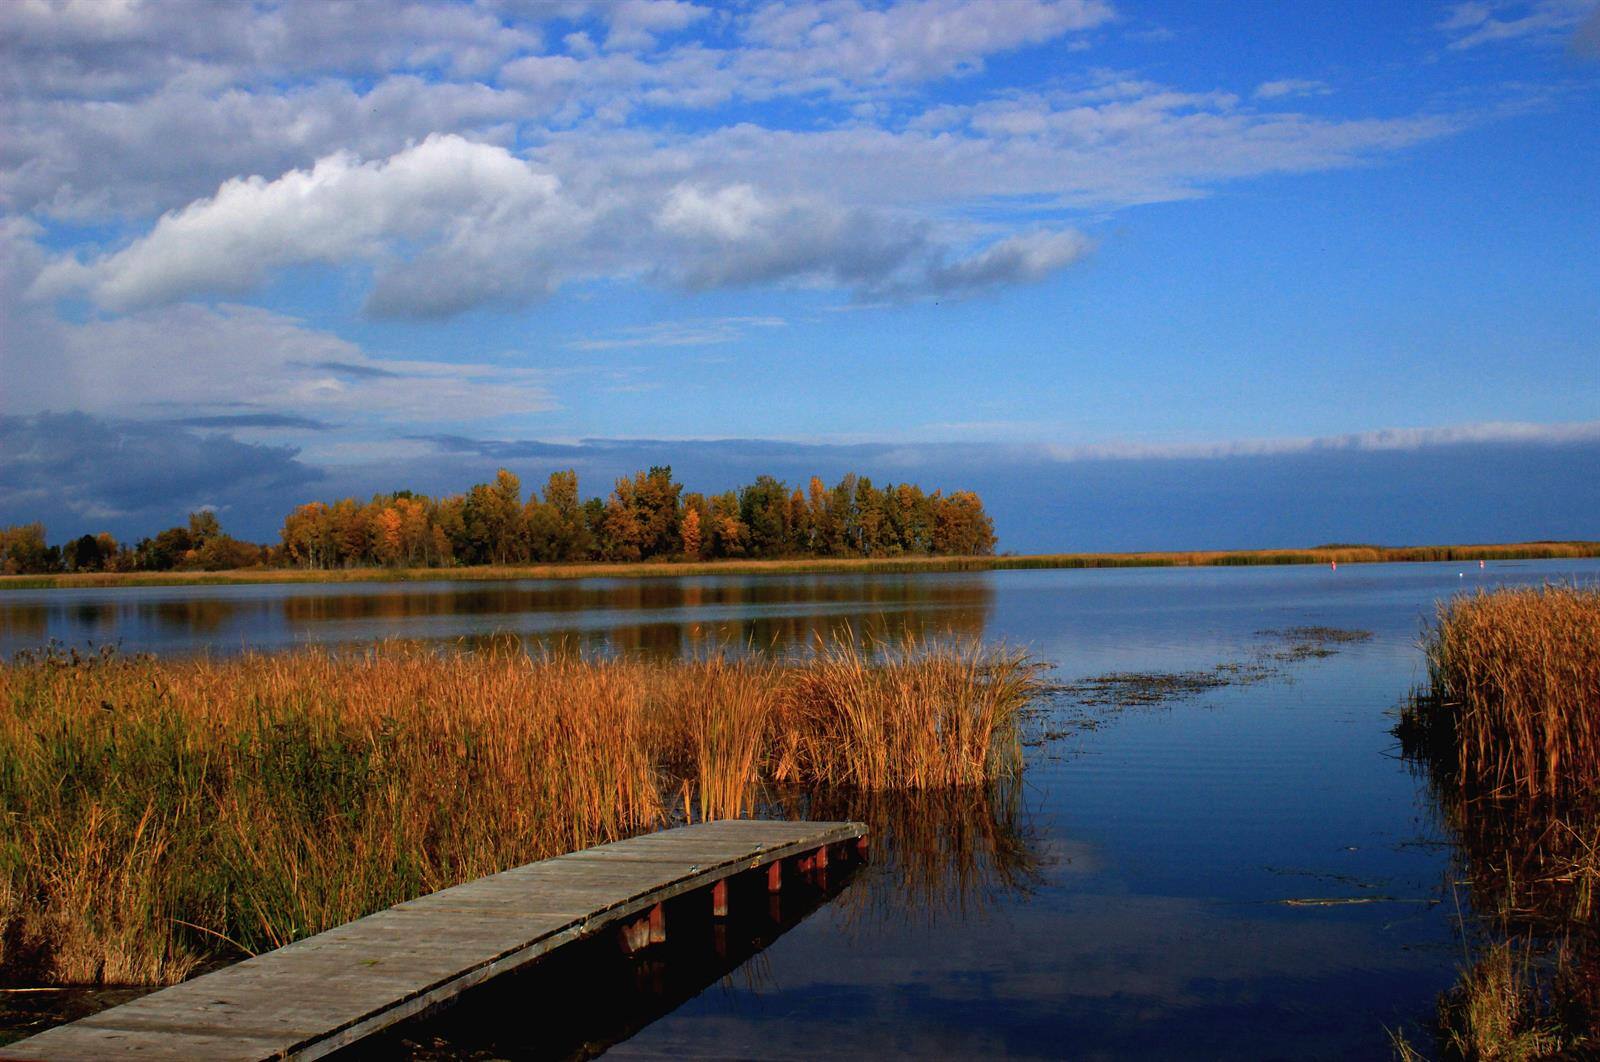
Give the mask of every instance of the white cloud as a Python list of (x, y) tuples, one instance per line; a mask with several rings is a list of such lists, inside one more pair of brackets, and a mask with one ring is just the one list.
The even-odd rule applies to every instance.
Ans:
[(1037, 282), (1086, 256), (1092, 249), (1093, 243), (1081, 233), (1073, 230), (1058, 231), (1038, 230), (1005, 238), (964, 259), (932, 269), (929, 279), (931, 288), (942, 293), (961, 294), (1012, 284)]
[(206, 92), (180, 86), (129, 101), (13, 100), (0, 117), (0, 205), (75, 220), (142, 216), (174, 209), (215, 191), (224, 180), (243, 176), (280, 173), (342, 150), (369, 158), (387, 155), (434, 132), (470, 133), (474, 140), (504, 142), (512, 138), (515, 123), (545, 115), (555, 104), (533, 90), (504, 90), (486, 85), (430, 82), (407, 74), (385, 78), (365, 90), (331, 80), (280, 90)]
[(477, 423), (491, 418), (540, 412), (555, 407), (542, 372), (493, 364), (373, 358), (352, 343), (291, 318), (257, 308), (229, 305), (212, 308), (188, 304), (62, 327), (50, 348), (12, 346), (1, 361), (7, 383), (3, 413), (20, 414), (67, 408), (120, 418), (181, 420), (197, 426), (250, 428), (303, 427), (308, 423), (347, 424)]
[(1595, 18), (1596, 10), (1593, 0), (1519, 0), (1486, 2), (1482, 0), (1452, 4), (1439, 27), (1450, 39), (1449, 48), (1460, 50), (1492, 43), (1520, 40), (1542, 43), (1567, 39), (1587, 19)]
[[(964, 293), (1043, 278), (1083, 256), (1091, 241), (1057, 219), (1043, 229), (1039, 213), (1196, 197), (1225, 181), (1354, 165), (1460, 128), (1453, 117), (1319, 118), (1271, 109), (1271, 100), (1314, 90), (1312, 81), (1267, 82), (1250, 104), (1227, 92), (1190, 92), (1110, 74), (1061, 73), (1047, 92), (976, 92), (974, 102), (918, 110), (920, 83), (979, 70), (990, 56), (1110, 26), (1117, 12), (1101, 0), (1020, 0), (1004, 5), (955, 0), (824, 0), (713, 11), (679, 0), (623, 4), (413, 3), (396, 9), (394, 25), (304, 3), (96, 8), (32, 0), (9, 11), (16, 68), (0, 121), (0, 202), (40, 217), (129, 221), (117, 240), (57, 260), (39, 280), (38, 295), (85, 290), (100, 308), (117, 313), (202, 295), (250, 293), (279, 270), (314, 263), (371, 272), (366, 309), (375, 315), (439, 317), (483, 305), (523, 305), (576, 280), (641, 278), (694, 290), (756, 284), (827, 285), (870, 299)], [(714, 108), (779, 95), (797, 98), (797, 119), (772, 128)], [(684, 125), (654, 122), (642, 108), (711, 108)], [(108, 66), (128, 71), (120, 88), (96, 81)]]
[(267, 0), (261, 3), (231, 4), (200, 0), (17, 0), (0, 6), (0, 55), (17, 87), (28, 94), (41, 92), (84, 99), (126, 96), (182, 81), (194, 86), (256, 85), (320, 75), (359, 76), (422, 69), (463, 76), (485, 73), (511, 56), (541, 47), (538, 23), (526, 20), (506, 21), (483, 4), (388, 2), (379, 18), (366, 5)]
[(613, 334), (573, 340), (566, 344), (571, 349), (591, 351), (638, 348), (693, 347), (723, 344), (737, 341), (756, 329), (768, 330), (784, 327), (787, 323), (784, 318), (769, 316), (730, 316), (682, 321), (669, 321), (619, 330)]
[(1212, 459), (1280, 456), (1326, 452), (1355, 452), (1412, 451), (1470, 445), (1568, 445), (1600, 442), (1600, 421), (1564, 423), (1490, 422), (1431, 428), (1393, 428), (1331, 436), (1231, 440), (1206, 443), (1150, 444), (1112, 442), (1079, 446), (1044, 446), (1041, 451), (1054, 461), (1117, 460)]
[(1288, 78), (1264, 82), (1257, 86), (1253, 94), (1254, 98), (1265, 100), (1296, 97), (1329, 95), (1334, 90), (1325, 82), (1317, 80)]
[(440, 316), (485, 304), (527, 302), (573, 279), (649, 274), (664, 283), (694, 289), (791, 282), (836, 285), (871, 295), (971, 291), (1012, 281), (1035, 281), (1081, 257), (1089, 242), (1076, 232), (1027, 233), (972, 250), (957, 230), (906, 213), (834, 204), (798, 195), (773, 195), (748, 184), (707, 185), (682, 181), (667, 188), (645, 176), (620, 195), (614, 176), (571, 188), (547, 169), (517, 158), (502, 148), (439, 135), (382, 160), (364, 161), (339, 153), (270, 181), (258, 177), (229, 181), (213, 196), (162, 217), (147, 236), (98, 259), (61, 258), (42, 270), (33, 290), (42, 299), (84, 290), (102, 308), (122, 312), (207, 294), (248, 292), (278, 268), (309, 263), (369, 263), (377, 270), (368, 309), (389, 316)]
[(1462, 121), (1446, 116), (1370, 119), (1321, 118), (1242, 106), (1236, 98), (1222, 93), (1182, 93), (1142, 81), (1096, 86), (1091, 99), (1073, 92), (1019, 95), (971, 105), (935, 107), (900, 129), (860, 126), (802, 132), (738, 125), (690, 137), (649, 137), (628, 130), (605, 136), (572, 133), (553, 138), (537, 155), (559, 172), (600, 174), (603, 169), (670, 174), (682, 179), (733, 181), (788, 195), (825, 187), (834, 199), (862, 205), (931, 209), (1017, 197), (1049, 198), (1058, 206), (1102, 207), (1194, 197), (1218, 182), (1277, 173), (1301, 173), (1353, 165), (1455, 131)]
[(710, 14), (709, 8), (680, 0), (613, 0), (601, 9), (610, 27), (605, 42), (607, 48), (644, 49), (654, 47), (658, 36), (682, 30)]
[[(1109, 26), (1117, 12), (1101, 0), (1021, 0), (1003, 5), (956, 0), (912, 0), (883, 6), (843, 0), (766, 5), (711, 15), (688, 3), (518, 5), (510, 0), (398, 7), (395, 21), (358, 18), (356, 5), (154, 5), (105, 10), (33, 0), (10, 7), (10, 80), (0, 114), (0, 201), (12, 209), (77, 220), (139, 218), (211, 198), (224, 182), (307, 169), (334, 154), (377, 161), (433, 136), (452, 134), (535, 160), (581, 200), (636, 197), (641, 212), (677, 183), (720, 189), (746, 184), (767, 201), (822, 200), (842, 210), (863, 207), (952, 215), (1003, 196), (1056, 197), (1063, 206), (1110, 206), (1198, 195), (1209, 182), (1341, 166), (1452, 131), (1459, 123), (1441, 117), (1324, 121), (1244, 107), (1228, 93), (1188, 93), (1146, 82), (1102, 78), (1074, 91), (1000, 95), (915, 116), (920, 83), (978, 70), (993, 55)], [(710, 109), (777, 96), (802, 97), (801, 118), (776, 129), (714, 115), (675, 132), (640, 109)], [(435, 277), (396, 269), (379, 285), (374, 304), (396, 309), (409, 300), (442, 313), (463, 303), (457, 293), (433, 291)], [(612, 34), (650, 36), (665, 47), (634, 41), (641, 51), (598, 51), (591, 41)], [(547, 289), (542, 275), (491, 296), (503, 302)], [(128, 71), (125, 86), (102, 84), (105, 70)], [(689, 28), (706, 31), (683, 41), (666, 36)]]
[(274, 267), (312, 262), (336, 264), (382, 258), (393, 241), (429, 241), (441, 248), (469, 246), (487, 228), (554, 233), (569, 225), (571, 204), (560, 200), (560, 181), (517, 160), (501, 148), (446, 136), (434, 137), (379, 162), (362, 162), (347, 153), (325, 157), (308, 170), (293, 170), (270, 182), (258, 177), (227, 181), (214, 196), (162, 217), (146, 237), (88, 266), (67, 259), (43, 271), (38, 286), (45, 294), (86, 282), (97, 304), (123, 311), (205, 292), (243, 292), (257, 285)]
[(882, 9), (854, 0), (818, 0), (814, 2), (763, 5), (753, 16), (746, 37), (759, 47), (743, 60), (747, 68), (779, 63), (789, 78), (839, 78), (850, 82), (923, 80), (979, 70), (987, 56), (1099, 26), (1115, 18), (1113, 6), (1100, 0), (1016, 0), (1003, 4), (971, 2), (967, 0), (913, 0)]

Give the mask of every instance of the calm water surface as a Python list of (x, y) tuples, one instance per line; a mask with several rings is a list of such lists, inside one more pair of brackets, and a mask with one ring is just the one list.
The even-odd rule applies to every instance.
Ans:
[[(175, 653), (401, 637), (468, 641), (502, 633), (607, 651), (679, 654), (727, 644), (779, 651), (844, 626), (860, 635), (955, 632), (1024, 648), (1053, 664), (1063, 684), (1110, 672), (1207, 670), (1224, 663), (1270, 666), (1270, 676), (1155, 707), (1088, 710), (1063, 693), (1045, 702), (1022, 787), (953, 801), (796, 806), (798, 812), (865, 815), (877, 825), (873, 862), (838, 894), (706, 986), (703, 963), (674, 987), (671, 963), (654, 971), (655, 991), (679, 1005), (611, 1047), (621, 1057), (884, 1055), (934, 1056), (1284, 1058), (1387, 1057), (1389, 1028), (1423, 1018), (1453, 978), (1460, 953), (1446, 845), (1424, 785), (1397, 757), (1389, 712), (1425, 674), (1416, 639), (1436, 600), (1476, 587), (1600, 578), (1600, 560), (1459, 565), (1164, 569), (451, 584), (49, 591), (0, 593), (0, 648), (8, 653), (53, 639)], [(539, 992), (512, 982), (492, 999), (383, 1044), (430, 1043), (443, 1054), (538, 1054)], [(1261, 632), (1311, 625), (1373, 632), (1325, 657), (1282, 661), (1283, 638)]]

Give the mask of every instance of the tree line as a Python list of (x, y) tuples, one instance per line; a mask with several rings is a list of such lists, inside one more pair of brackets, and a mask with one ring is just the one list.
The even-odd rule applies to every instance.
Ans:
[(258, 546), (224, 535), (213, 512), (191, 513), (188, 523), (125, 547), (105, 533), (46, 547), (42, 524), (0, 529), (0, 571), (8, 573), (69, 571), (212, 570), (265, 564), (311, 568), (378, 566), (425, 567), (573, 562), (806, 557), (879, 557), (915, 554), (978, 555), (994, 552), (994, 525), (975, 492), (927, 493), (909, 482), (876, 487), (869, 478), (848, 474), (832, 487), (813, 476), (804, 490), (765, 475), (738, 489), (712, 495), (685, 491), (667, 465), (618, 479), (608, 497), (581, 500), (576, 471), (552, 473), (542, 491), (524, 495), (520, 478), (502, 468), (492, 482), (473, 485), (466, 493), (435, 498), (405, 490), (376, 495), (364, 503), (354, 498), (301, 504), (285, 517), (278, 545)]
[(45, 526), (39, 522), (0, 528), (0, 574), (35, 574), (83, 571), (130, 572), (134, 571), (221, 570), (257, 566), (274, 560), (274, 549), (240, 540), (223, 532), (215, 512), (204, 510), (189, 514), (187, 525), (175, 526), (131, 545), (118, 542), (110, 533), (88, 534), (57, 545), (47, 545)]

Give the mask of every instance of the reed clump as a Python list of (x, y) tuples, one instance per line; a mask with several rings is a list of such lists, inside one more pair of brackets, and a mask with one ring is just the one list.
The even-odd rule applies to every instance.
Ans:
[[(1439, 998), (1436, 1019), (1437, 1057), (1452, 1062), (1529, 1062), (1533, 1060), (1593, 1057), (1598, 1044), (1592, 1035), (1577, 1031), (1593, 1024), (1587, 1013), (1572, 1014), (1574, 989), (1569, 983), (1577, 974), (1564, 950), (1551, 962), (1534, 955), (1528, 948), (1507, 940), (1490, 944), (1461, 973), (1455, 985)], [(1427, 1057), (1398, 1032), (1390, 1035), (1395, 1057), (1402, 1062), (1424, 1062)]]
[(1466, 1059), (1524, 1059), (1586, 1056), (1600, 1047), (1600, 927), (1596, 914), (1596, 888), (1600, 883), (1600, 708), (1600, 588), (1548, 586), (1464, 595), (1442, 605), (1425, 642), (1430, 682), (1404, 709), (1397, 730), (1404, 752), (1426, 771), (1455, 847), (1456, 865), (1482, 929), (1483, 942), (1453, 990), (1440, 999), (1437, 1027), (1442, 1057)]
[[(179, 660), (47, 654), (0, 667), (0, 982), (170, 984), (206, 961), (271, 948), (418, 895), (513, 866), (678, 821), (749, 814), (777, 781), (881, 789), (974, 785), (1020, 769), (1014, 721), (1036, 688), (1030, 663), (1002, 653), (932, 646), (869, 655), (839, 644), (788, 662), (722, 658), (672, 663), (528, 654), (505, 645), (469, 655), (408, 644), (350, 652), (307, 651)], [(912, 737), (899, 715), (935, 729)]]
[(1594, 792), (1600, 784), (1600, 588), (1550, 587), (1500, 590), (1459, 597), (1440, 605), (1437, 623), (1425, 642), (1432, 688), (1401, 724), (1432, 735), (1454, 749), (1454, 771), (1461, 785), (1474, 791), (1556, 801)]
[(977, 785), (1021, 771), (1020, 710), (1038, 689), (1038, 669), (1022, 655), (972, 646), (927, 653), (913, 643), (884, 648), (870, 655), (851, 642), (841, 642), (817, 654), (806, 666), (794, 669), (779, 707), (780, 747), (773, 774), (779, 782), (832, 785), (871, 790), (936, 788)]

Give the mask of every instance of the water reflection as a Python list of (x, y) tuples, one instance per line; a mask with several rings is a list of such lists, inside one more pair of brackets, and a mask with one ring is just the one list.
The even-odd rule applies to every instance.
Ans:
[(1579, 947), (1600, 973), (1600, 921), (1593, 916), (1600, 910), (1600, 802), (1594, 799), (1554, 803), (1517, 796), (1469, 793), (1461, 785), (1440, 750), (1418, 742), (1402, 740), (1406, 761), (1427, 784), (1452, 852), (1451, 880), (1466, 887), (1469, 907), (1499, 937), (1523, 937), (1546, 944), (1563, 943)]
[(978, 921), (997, 904), (1014, 901), (1041, 883), (1045, 860), (1038, 847), (1018, 780), (986, 788), (895, 793), (789, 790), (778, 793), (772, 811), (803, 818), (860, 820), (869, 823), (870, 855), (865, 865), (835, 863), (821, 875), (787, 881), (781, 894), (766, 894), (762, 873), (735, 878), (730, 906), (735, 918), (721, 927), (711, 921), (705, 898), (695, 893), (667, 909), (668, 945), (629, 959), (608, 938), (552, 955), (525, 972), (473, 993), (432, 1019), (408, 1023), (362, 1046), (349, 1057), (472, 1058), (589, 1058), (617, 1045), (717, 984), (754, 999), (783, 999), (792, 988), (764, 962), (763, 950), (830, 900), (829, 912), (851, 939), (835, 944), (842, 950), (870, 941), (889, 927), (933, 931), (940, 923)]
[(901, 792), (828, 791), (815, 793), (791, 791), (780, 796), (781, 805), (788, 818), (866, 821), (873, 856), (860, 884), (840, 905), (856, 922), (909, 921), (929, 927), (950, 919), (958, 921), (977, 918), (993, 905), (1025, 896), (1041, 883), (1046, 862), (1025, 804), (1019, 778), (984, 787)]
[(0, 653), (7, 656), (53, 639), (71, 646), (120, 642), (125, 649), (169, 653), (226, 652), (313, 643), (346, 644), (392, 638), (465, 642), (510, 633), (533, 645), (562, 645), (592, 651), (675, 657), (734, 647), (779, 651), (842, 631), (863, 639), (890, 639), (946, 633), (969, 639), (982, 637), (993, 608), (994, 589), (988, 572), (931, 577), (814, 576), (465, 583), (142, 588), (8, 592), (0, 596)]
[(761, 952), (829, 902), (851, 894), (860, 864), (840, 859), (825, 872), (805, 877), (791, 876), (779, 894), (768, 894), (763, 871), (729, 878), (729, 918), (712, 919), (708, 894), (702, 889), (666, 903), (667, 941), (630, 957), (618, 945), (614, 928), (560, 949), (521, 972), (489, 982), (433, 1016), (403, 1024), (334, 1056), (340, 1059), (462, 1059), (466, 1058), (581, 1059), (596, 1057), (724, 979), (736, 981), (741, 990), (760, 993), (774, 988)]

